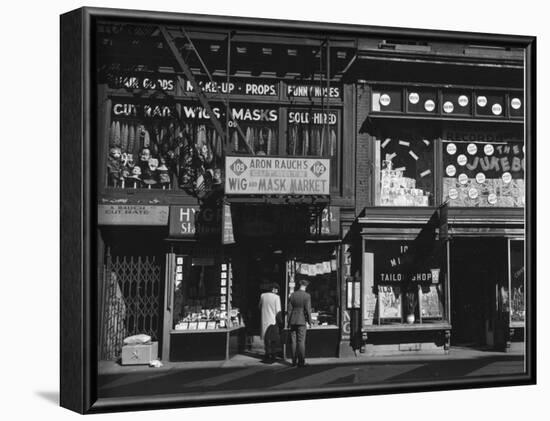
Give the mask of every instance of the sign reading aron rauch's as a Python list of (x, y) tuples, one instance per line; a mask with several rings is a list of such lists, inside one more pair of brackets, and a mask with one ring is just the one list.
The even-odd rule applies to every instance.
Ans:
[(237, 195), (264, 194), (273, 195), (329, 195), (330, 183), (330, 159), (314, 158), (294, 158), (272, 157), (238, 156), (226, 157), (225, 166), (225, 193)]

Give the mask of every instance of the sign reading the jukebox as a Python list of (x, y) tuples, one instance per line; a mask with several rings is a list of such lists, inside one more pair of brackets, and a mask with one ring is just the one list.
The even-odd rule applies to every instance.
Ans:
[(226, 194), (241, 195), (261, 194), (272, 195), (329, 195), (330, 163), (329, 159), (313, 158), (293, 158), (271, 157), (239, 156), (227, 156), (225, 163), (225, 172), (226, 176), (225, 187)]

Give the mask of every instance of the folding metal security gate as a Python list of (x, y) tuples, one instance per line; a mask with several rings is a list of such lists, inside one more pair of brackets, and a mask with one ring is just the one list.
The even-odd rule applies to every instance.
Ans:
[(162, 319), (161, 310), (163, 293), (162, 266), (159, 256), (143, 255), (121, 255), (111, 256), (108, 248), (104, 267), (103, 286), (101, 339), (100, 352), (102, 360), (114, 360), (120, 357), (124, 337), (131, 335), (142, 333), (150, 335), (154, 341), (162, 337)]

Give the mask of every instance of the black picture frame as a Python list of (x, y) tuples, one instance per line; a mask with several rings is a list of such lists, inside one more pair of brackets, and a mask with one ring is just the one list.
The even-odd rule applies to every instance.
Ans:
[[(83, 414), (90, 413), (274, 401), (412, 392), (536, 384), (536, 266), (535, 255), (536, 233), (536, 162), (536, 37), (527, 36), (441, 31), (279, 20), (96, 8), (85, 7), (61, 15), (61, 94), (61, 233), (61, 273), (60, 402), (61, 406)], [(526, 146), (525, 165), (526, 192), (524, 228), (526, 252), (525, 287), (526, 300), (525, 345), (525, 372), (492, 379), (461, 379), (431, 383), (378, 384), (374, 387), (357, 386), (310, 389), (305, 388), (297, 392), (211, 393), (200, 398), (174, 394), (118, 398), (97, 399), (97, 371), (98, 359), (97, 342), (98, 322), (95, 311), (98, 299), (95, 285), (99, 268), (96, 243), (97, 222), (98, 154), (93, 141), (98, 135), (96, 128), (97, 114), (94, 50), (94, 26), (98, 20), (178, 25), (185, 24), (247, 29), (261, 31), (286, 31), (305, 34), (317, 33), (342, 35), (354, 37), (399, 39), (409, 41), (422, 39), (434, 42), (462, 43), (524, 49), (524, 128)]]

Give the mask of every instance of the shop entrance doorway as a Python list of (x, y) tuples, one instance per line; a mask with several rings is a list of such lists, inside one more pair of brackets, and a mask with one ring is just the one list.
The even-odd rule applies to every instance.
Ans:
[(264, 356), (264, 347), (263, 342), (260, 338), (261, 322), (259, 303), (260, 295), (264, 292), (271, 290), (271, 285), (276, 282), (279, 286), (279, 294), (283, 311), (285, 303), (284, 299), (286, 279), (286, 271), (285, 250), (282, 246), (258, 240), (250, 244), (240, 245), (239, 252), (233, 262), (233, 271), (234, 287), (233, 296), (234, 306), (238, 306), (245, 323), (245, 353), (260, 357)]
[(470, 239), (454, 239), (451, 244), (450, 252), (451, 290), (451, 317), (452, 329), (451, 344), (457, 346), (465, 346), (479, 348), (493, 348), (499, 345), (502, 330), (498, 302), (500, 285), (506, 284), (507, 262), (507, 255), (506, 240), (502, 238), (472, 238)]

